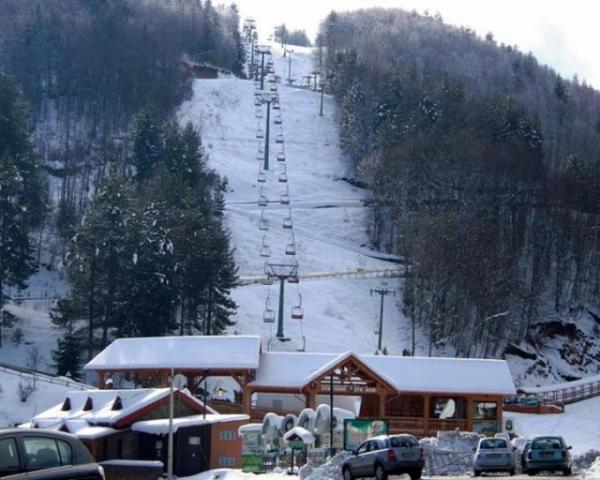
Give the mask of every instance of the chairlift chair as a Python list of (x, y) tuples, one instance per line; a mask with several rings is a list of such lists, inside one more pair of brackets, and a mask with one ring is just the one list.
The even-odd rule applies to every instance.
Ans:
[(273, 110), (280, 110), (280, 104), (277, 102), (273, 102), (272, 105)]
[(255, 106), (259, 107), (263, 104), (262, 103), (259, 99), (256, 99), (254, 103), (255, 105)]
[(258, 205), (262, 207), (266, 207), (268, 204), (268, 199), (266, 196), (263, 191), (263, 188), (261, 187), (259, 196), (257, 201)]
[(298, 284), (300, 283), (300, 279), (298, 275), (295, 275), (288, 277), (288, 283), (293, 284)]
[(279, 97), (277, 93), (273, 93), (272, 95), (271, 93), (271, 101), (274, 103), (278, 103), (279, 101)]
[(263, 238), (261, 247), (260, 252), (260, 256), (266, 258), (267, 258), (271, 256), (271, 249), (267, 243), (266, 242), (266, 234)]
[(261, 214), (258, 225), (259, 226), (259, 230), (264, 231), (270, 230), (269, 229), (270, 223), (268, 219), (264, 217), (264, 207), (261, 211)]
[(263, 322), (266, 323), (275, 323), (276, 316), (275, 315), (275, 311), (271, 308), (270, 301), (270, 296), (267, 296), (265, 303), (265, 308), (263, 316)]
[(286, 192), (280, 196), (280, 204), (283, 205), (289, 205), (290, 203), (289, 188), (286, 183)]
[(302, 306), (302, 296), (303, 295), (299, 294), (299, 301), (298, 305), (294, 306), (292, 309), (291, 315), (292, 319), (298, 320), (302, 320), (304, 317), (304, 312)]
[(258, 129), (260, 130), (257, 130), (256, 137), (258, 139), (263, 139), (264, 137), (264, 131), (262, 129)]
[(285, 143), (284, 142), (284, 138), (282, 134), (277, 134), (276, 137), (276, 143), (281, 144)]
[(274, 84), (270, 86), (270, 90), (271, 92), (275, 92), (277, 91), (277, 87), (276, 84)]
[(277, 155), (277, 161), (281, 162), (285, 162), (286, 160), (285, 153), (283, 151), (279, 151)]
[(274, 124), (279, 125), (283, 124), (282, 123), (282, 118), (280, 114), (274, 118)]
[(280, 173), (279, 174), (279, 178), (276, 180), (280, 183), (287, 183), (287, 168), (284, 163), (281, 164), (282, 168)]
[(293, 224), (292, 215), (291, 209), (288, 210), (288, 214), (285, 218), (284, 216), (282, 227), (283, 225), (283, 229), (288, 229), (288, 230), (293, 228)]
[(266, 173), (259, 164), (259, 171), (257, 177), (257, 182), (260, 183), (266, 183), (267, 179), (267, 177)]
[(286, 245), (285, 250), (285, 254), (291, 256), (292, 256), (296, 255), (296, 248), (295, 237), (293, 233), (292, 232), (290, 242)]

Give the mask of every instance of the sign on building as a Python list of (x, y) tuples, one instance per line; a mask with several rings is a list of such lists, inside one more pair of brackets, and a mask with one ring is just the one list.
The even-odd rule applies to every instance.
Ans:
[(367, 439), (379, 435), (387, 435), (389, 431), (389, 425), (387, 420), (361, 419), (344, 419), (344, 450), (350, 451), (355, 450)]

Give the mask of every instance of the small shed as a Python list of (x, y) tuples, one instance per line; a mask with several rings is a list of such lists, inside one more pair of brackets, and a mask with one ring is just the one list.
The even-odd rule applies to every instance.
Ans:
[[(202, 415), (173, 419), (174, 447), (173, 472), (176, 476), (190, 476), (210, 469), (223, 468), (241, 468), (242, 462), (242, 440), (238, 432), (240, 428), (248, 422), (250, 416), (241, 414), (237, 415), (227, 415), (212, 414), (204, 416)], [(161, 460), (166, 466), (168, 459), (168, 443), (169, 419), (160, 419), (136, 422), (130, 428), (138, 434), (139, 458), (143, 460)]]
[[(138, 459), (138, 445), (137, 438), (131, 431), (130, 426), (137, 421), (168, 418), (169, 388), (158, 388), (156, 389), (100, 390), (77, 391), (69, 392), (63, 402), (35, 416), (27, 427), (64, 431), (77, 436), (88, 448), (97, 461), (113, 459)], [(174, 417), (188, 417), (204, 413), (204, 405), (186, 390), (175, 389)], [(213, 409), (207, 407), (206, 413), (216, 413)]]

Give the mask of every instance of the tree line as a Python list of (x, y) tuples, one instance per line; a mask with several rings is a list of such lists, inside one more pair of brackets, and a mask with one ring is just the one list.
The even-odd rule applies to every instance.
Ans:
[[(65, 268), (70, 290), (51, 314), (52, 320), (64, 333), (53, 356), (59, 374), (78, 376), (83, 358), (90, 358), (116, 336), (148, 336), (172, 334), (218, 334), (231, 323), (230, 318), (236, 307), (229, 294), (238, 279), (227, 232), (223, 222), (223, 193), (228, 183), (207, 167), (199, 134), (189, 125), (183, 129), (170, 119), (183, 99), (191, 94), (192, 73), (189, 61), (198, 62), (243, 75), (244, 52), (239, 31), (239, 14), (236, 6), (215, 7), (210, 0), (48, 0), (7, 0), (0, 2), (0, 72), (0, 154), (0, 309), (8, 301), (2, 287), (26, 288), (28, 277), (40, 268)], [(0, 326), (10, 326), (16, 319), (3, 310)]]
[[(342, 14), (333, 11), (322, 23), (319, 34), (323, 68), (332, 75), (331, 88), (341, 107), (341, 143), (359, 172), (373, 189), (373, 220), (369, 228), (374, 245), (405, 256), (411, 270), (402, 295), (405, 313), (428, 334), (430, 353), (440, 346), (451, 345), (459, 356), (501, 356), (509, 349), (541, 346), (548, 340), (547, 321), (549, 308), (555, 314), (576, 317), (578, 312), (598, 312), (600, 289), (600, 94), (576, 78), (569, 81), (511, 46), (497, 44), (490, 33), (482, 39), (469, 29), (448, 26), (438, 17), (397, 10), (374, 9)], [(568, 347), (560, 347), (560, 356), (584, 368), (590, 357), (569, 358)]]

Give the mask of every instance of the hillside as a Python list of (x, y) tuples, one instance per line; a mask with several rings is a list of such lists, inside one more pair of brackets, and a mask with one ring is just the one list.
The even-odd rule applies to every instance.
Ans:
[(517, 367), (515, 377), (531, 381), (570, 380), (598, 372), (600, 357), (598, 348), (600, 295), (600, 207), (597, 192), (600, 186), (600, 149), (597, 142), (600, 113), (600, 93), (574, 79), (570, 81), (511, 46), (497, 44), (491, 35), (480, 39), (472, 30), (446, 25), (441, 18), (397, 9), (373, 9), (331, 14), (321, 24), (323, 47), (318, 53), (331, 77), (330, 88), (341, 110), (339, 119), (342, 150), (352, 159), (362, 181), (373, 191), (371, 243), (405, 258), (413, 269), (404, 286), (403, 311), (428, 334), (434, 351), (443, 346), (451, 356), (509, 357)]

